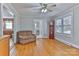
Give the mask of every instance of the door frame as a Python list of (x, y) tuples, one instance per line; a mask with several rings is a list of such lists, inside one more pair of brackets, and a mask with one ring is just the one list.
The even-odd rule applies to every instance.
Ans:
[(39, 22), (40, 26), (39, 24), (40, 30), (39, 28), (40, 32), (40, 35), (38, 36), (36, 35), (36, 38), (42, 38), (43, 34), (42, 36), (42, 24), (43, 20), (39, 19), (35, 19), (34, 22), (34, 34), (36, 34), (36, 33), (37, 28), (35, 31), (35, 22)]

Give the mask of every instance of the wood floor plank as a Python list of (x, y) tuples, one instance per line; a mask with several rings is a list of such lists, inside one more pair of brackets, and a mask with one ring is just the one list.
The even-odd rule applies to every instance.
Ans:
[(16, 44), (16, 55), (19, 56), (79, 56), (79, 49), (75, 48), (71, 46), (69, 46), (65, 44), (54, 39), (37, 39), (36, 42), (34, 42), (27, 44), (24, 45), (20, 44)]

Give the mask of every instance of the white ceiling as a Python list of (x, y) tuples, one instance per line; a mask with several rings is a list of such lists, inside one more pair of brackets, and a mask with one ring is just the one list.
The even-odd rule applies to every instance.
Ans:
[[(39, 9), (40, 4), (38, 3), (12, 3), (13, 6), (16, 10), (21, 16), (41, 16), (39, 15), (44, 16), (49, 16), (47, 17), (52, 16), (62, 11), (71, 7), (75, 5), (77, 5), (77, 3), (56, 3), (56, 7), (50, 9), (54, 10), (51, 12), (47, 12), (46, 14), (42, 15)], [(50, 3), (49, 2), (49, 4), (50, 4)], [(52, 3), (51, 2), (51, 4), (52, 4)]]

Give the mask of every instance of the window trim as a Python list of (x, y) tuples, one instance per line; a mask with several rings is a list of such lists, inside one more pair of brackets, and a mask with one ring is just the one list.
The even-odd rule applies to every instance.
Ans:
[[(66, 34), (70, 34), (71, 35), (72, 33), (72, 28), (71, 30), (70, 29), (71, 33), (64, 33), (64, 27), (67, 26), (71, 26), (71, 29), (72, 27), (72, 21), (73, 19), (72, 18), (73, 16), (69, 14), (69, 15), (64, 16), (63, 19), (63, 23), (62, 21), (63, 25), (63, 33)], [(71, 16), (71, 25), (67, 24), (69, 25), (64, 25), (64, 18), (67, 17), (68, 17)]]
[[(56, 33), (60, 33), (67, 34), (71, 35), (72, 33), (72, 26), (73, 24), (72, 23), (73, 19), (72, 18), (73, 16), (69, 14), (70, 15), (63, 16), (65, 17), (59, 18), (57, 18), (56, 21), (57, 22), (57, 20), (60, 19), (61, 19), (61, 21), (62, 25), (57, 25), (57, 23), (56, 24), (55, 27), (56, 25)], [(67, 17), (68, 17), (71, 16), (71, 24), (70, 25), (68, 24), (69, 25), (64, 25), (64, 18)], [(64, 27), (66, 26), (71, 26), (71, 31), (70, 29), (71, 33), (64, 33)], [(61, 27), (61, 32), (57, 32), (57, 26), (60, 27)]]
[[(56, 21), (56, 33), (61, 33), (59, 34), (63, 33), (63, 30), (62, 25), (63, 27), (62, 20), (64, 19), (60, 18), (57, 18)], [(57, 25), (57, 20), (61, 20), (61, 25)], [(57, 27), (61, 27), (61, 31), (59, 32), (57, 32)]]
[[(14, 22), (13, 18), (7, 18), (3, 18), (3, 30), (13, 30), (14, 26)], [(11, 22), (12, 20), (12, 29), (6, 29), (6, 24), (5, 23), (6, 19), (10, 20)]]

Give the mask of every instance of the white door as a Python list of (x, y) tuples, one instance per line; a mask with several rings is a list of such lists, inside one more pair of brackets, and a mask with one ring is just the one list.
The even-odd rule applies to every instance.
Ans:
[(35, 33), (37, 38), (42, 38), (42, 20), (34, 20), (34, 33)]

